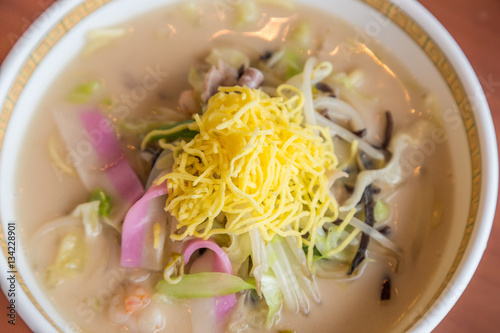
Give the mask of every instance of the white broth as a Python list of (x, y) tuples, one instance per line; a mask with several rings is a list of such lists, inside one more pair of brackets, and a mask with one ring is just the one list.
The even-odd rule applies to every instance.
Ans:
[[(382, 45), (375, 41), (368, 46), (354, 42), (357, 32), (352, 27), (330, 15), (302, 6), (293, 9), (259, 4), (257, 19), (241, 27), (234, 27), (235, 11), (218, 12), (210, 2), (196, 4), (196, 8), (179, 5), (163, 8), (117, 26), (126, 30), (124, 35), (74, 60), (49, 89), (36, 115), (32, 120), (21, 154), (17, 183), (19, 189), (18, 210), (24, 238), (31, 244), (26, 250), (33, 269), (47, 295), (75, 331), (91, 332), (207, 332), (215, 330), (215, 324), (210, 324), (210, 307), (181, 300), (168, 302), (155, 300), (133, 317), (121, 320), (117, 308), (127, 294), (137, 293), (138, 285), (151, 295), (163, 272), (127, 269), (120, 266), (120, 235), (107, 226), (102, 233), (87, 244), (89, 251), (82, 272), (53, 287), (46, 285), (46, 269), (54, 262), (62, 239), (70, 228), (84, 234), (84, 227), (68, 225), (52, 230), (43, 229), (51, 220), (70, 213), (77, 205), (88, 200), (89, 193), (80, 180), (61, 171), (52, 161), (47, 151), (47, 142), (53, 137), (63, 146), (53, 114), (74, 88), (85, 82), (98, 80), (102, 85), (88, 104), (98, 106), (112, 98), (112, 107), (103, 107), (114, 121), (161, 117), (162, 107), (178, 110), (181, 119), (187, 118), (177, 106), (178, 96), (189, 87), (187, 78), (191, 66), (199, 66), (214, 47), (233, 47), (245, 53), (254, 61), (267, 51), (276, 52), (286, 43), (293, 29), (304, 22), (312, 28), (313, 48), (308, 54), (332, 62), (334, 74), (362, 70), (364, 78), (358, 90), (366, 99), (353, 103), (367, 127), (366, 141), (380, 147), (384, 137), (384, 112), (389, 109), (393, 115), (395, 132), (403, 130), (423, 119), (439, 122), (439, 116), (427, 109), (425, 99), (429, 92), (419, 85)], [(298, 332), (377, 332), (401, 331), (406, 328), (405, 316), (419, 303), (438, 266), (444, 264), (441, 256), (451, 224), (454, 179), (449, 167), (450, 161), (447, 143), (432, 141), (432, 151), (418, 156), (407, 150), (403, 159), (411, 162), (406, 165), (410, 172), (399, 186), (386, 189), (385, 200), (390, 210), (388, 238), (404, 250), (399, 269), (395, 272), (394, 262), (376, 250), (378, 244), (372, 240), (369, 246), (369, 261), (358, 276), (349, 280), (316, 277), (322, 300), (318, 303), (310, 301), (311, 307), (308, 315), (291, 313), (283, 309), (278, 323), (273, 328), (249, 327), (245, 332), (294, 330)], [(141, 161), (139, 143), (121, 132), (120, 140), (130, 162), (142, 181), (147, 179), (147, 162)], [(391, 299), (380, 301), (382, 283), (388, 276), (391, 280)], [(194, 311), (206, 312), (207, 316), (197, 315)], [(208, 324), (190, 317), (204, 318)]]

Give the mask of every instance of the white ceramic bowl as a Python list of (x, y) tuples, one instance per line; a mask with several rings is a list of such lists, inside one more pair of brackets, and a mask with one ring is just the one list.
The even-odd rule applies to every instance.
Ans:
[[(442, 265), (418, 304), (404, 318), (407, 328), (416, 332), (429, 332), (441, 321), (461, 295), (471, 278), (485, 249), (492, 224), (498, 190), (498, 161), (495, 134), (489, 109), (479, 82), (466, 58), (454, 40), (439, 22), (416, 1), (410, 0), (304, 0), (300, 1), (323, 9), (359, 27), (360, 37), (380, 40), (407, 68), (416, 79), (438, 95), (443, 108), (461, 119), (459, 126), (444, 123), (448, 130), (455, 176), (462, 181), (457, 183), (455, 197), (454, 226), (444, 257), (449, 258), (450, 266)], [(115, 24), (174, 1), (164, 0), (141, 1), (140, 5), (134, 0), (68, 0), (57, 2), (38, 19), (19, 41), (3, 64), (0, 79), (0, 147), (1, 151), (0, 170), (0, 209), (2, 222), (0, 267), (2, 290), (8, 289), (6, 275), (11, 270), (7, 263), (8, 252), (9, 222), (17, 220), (14, 207), (16, 189), (14, 183), (20, 143), (39, 102), (52, 82), (84, 45), (86, 30)], [(38, 332), (71, 331), (71, 326), (57, 312), (35, 283), (35, 276), (29, 270), (23, 249), (24, 241), (19, 236), (21, 230), (17, 230), (15, 271), (17, 284), (16, 308), (29, 327)]]

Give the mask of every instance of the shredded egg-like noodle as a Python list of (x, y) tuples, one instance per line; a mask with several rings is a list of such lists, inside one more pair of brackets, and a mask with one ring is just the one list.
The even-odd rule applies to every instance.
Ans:
[[(304, 242), (308, 247), (308, 260), (311, 264), (317, 229), (327, 222), (334, 222), (338, 216), (338, 204), (330, 192), (326, 172), (337, 168), (338, 162), (331, 137), (327, 128), (303, 125), (303, 108), (304, 100), (302, 92), (294, 86), (284, 84), (277, 88), (278, 97), (271, 97), (260, 90), (243, 87), (220, 87), (219, 92), (210, 99), (206, 111), (202, 116), (196, 115), (195, 119), (200, 132), (193, 140), (187, 143), (183, 141), (172, 144), (161, 143), (162, 147), (172, 149), (174, 156), (173, 171), (157, 180), (157, 184), (167, 181), (169, 194), (165, 209), (178, 219), (177, 232), (170, 237), (175, 240), (182, 240), (189, 236), (207, 239), (216, 234), (244, 234), (257, 227), (265, 241), (271, 241), (274, 235), (297, 237), (299, 247)], [(219, 222), (221, 216), (225, 216), (223, 223)]]

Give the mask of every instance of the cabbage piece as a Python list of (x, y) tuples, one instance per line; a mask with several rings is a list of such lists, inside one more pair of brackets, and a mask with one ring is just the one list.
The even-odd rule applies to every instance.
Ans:
[(268, 312), (267, 321), (267, 325), (270, 329), (275, 323), (279, 321), (280, 317), (280, 311), (282, 307), (282, 303), (283, 295), (281, 291), (280, 286), (276, 277), (272, 272), (263, 274), (261, 281), (261, 291), (269, 308)]
[(164, 175), (168, 173), (172, 172), (173, 165), (174, 163), (174, 159), (172, 151), (168, 149), (164, 149), (157, 158), (151, 170), (146, 183), (146, 189), (149, 189), (154, 183), (158, 179)]
[(390, 213), (390, 211), (388, 205), (384, 202), (380, 200), (377, 200), (375, 205), (374, 210), (375, 221), (379, 223), (385, 220), (389, 217)]
[[(310, 309), (310, 305), (308, 295), (313, 297), (317, 301), (319, 301), (319, 292), (315, 282), (309, 271), (304, 253), (302, 255), (304, 260), (297, 260), (293, 251), (287, 242), (282, 238), (276, 235), (271, 242), (266, 245), (266, 252), (268, 256), (269, 266), (276, 277), (282, 293), (284, 302), (287, 308), (293, 313), (298, 313), (307, 314)], [(297, 244), (293, 245), (298, 248)]]
[(235, 12), (235, 23), (234, 21), (236, 27), (242, 27), (246, 26), (251, 23), (257, 21), (258, 17), (258, 13), (256, 3), (252, 0), (248, 0), (242, 1), (235, 7), (236, 14)]
[(102, 189), (98, 188), (91, 193), (90, 197), (89, 202), (96, 201), (100, 202), (99, 203), (99, 207), (98, 211), (99, 215), (105, 217), (109, 217), (109, 216), (111, 209), (111, 199)]
[(204, 82), (204, 81), (200, 76), (197, 71), (194, 67), (191, 67), (188, 76), (188, 81), (191, 86), (196, 92), (199, 96), (203, 90)]
[(297, 313), (302, 312), (301, 309), (305, 308), (308, 312), (309, 308), (309, 303), (307, 299), (300, 289), (298, 282), (286, 257), (281, 253), (279, 259), (272, 242), (271, 242), (266, 245), (266, 251), (270, 260), (269, 259), (270, 266), (276, 277), (281, 291), (283, 295), (283, 300), (286, 306), (291, 313)]
[(94, 94), (101, 86), (101, 82), (96, 80), (94, 81), (90, 81), (83, 83), (72, 90), (66, 99), (70, 102), (78, 104), (85, 104), (89, 102)]
[(246, 233), (240, 235), (236, 235), (231, 233), (230, 235), (231, 241), (231, 245), (227, 248), (223, 248), (231, 262), (234, 272), (239, 272), (243, 264), (248, 258), (252, 253), (252, 245), (251, 241), (250, 236)]
[(252, 280), (246, 281), (236, 276), (230, 274), (214, 272), (205, 272), (207, 273), (186, 274), (177, 284), (170, 284), (163, 280), (158, 283), (156, 290), (159, 294), (177, 298), (203, 298), (219, 296), (225, 296), (249, 289), (256, 289)]
[[(269, 79), (269, 75), (275, 76), (274, 80), (272, 80), (276, 86), (284, 82), (282, 81), (287, 81), (299, 76), (302, 71), (305, 58), (301, 52), (291, 47), (285, 47), (273, 54), (269, 60), (264, 64), (263, 73), (267, 75), (267, 79)], [(300, 81), (296, 86), (299, 87), (301, 82), (298, 78), (294, 80)]]
[(199, 6), (196, 2), (192, 1), (183, 1), (182, 3), (181, 10), (186, 20), (190, 22), (193, 26), (197, 26), (200, 25), (200, 19), (201, 19)]
[(105, 47), (109, 45), (114, 41), (127, 34), (127, 29), (123, 28), (100, 28), (98, 29), (90, 30), (87, 34), (87, 44), (83, 50), (82, 53), (83, 56), (88, 56), (96, 51)]
[(250, 65), (250, 60), (245, 54), (240, 51), (233, 48), (214, 48), (209, 55), (205, 60), (209, 64), (217, 67), (219, 64), (219, 60), (221, 60), (230, 66), (237, 69), (241, 67), (248, 68)]
[(364, 71), (360, 69), (356, 69), (348, 74), (344, 72), (336, 74), (333, 79), (338, 85), (344, 88), (344, 92), (348, 95), (350, 95), (358, 100), (369, 102), (374, 102), (378, 101), (378, 97), (374, 96), (368, 96), (364, 95), (358, 91), (358, 88), (362, 83), (366, 75)]
[(257, 291), (260, 296), (260, 289), (262, 277), (265, 271), (266, 273), (269, 267), (268, 256), (266, 252), (266, 246), (263, 238), (260, 232), (257, 228), (255, 228), (251, 230), (250, 229), (249, 233), (251, 241), (252, 252), (251, 256), (253, 265), (251, 273), (254, 277), (256, 282)]
[(76, 232), (70, 232), (63, 238), (59, 247), (58, 253), (54, 264), (48, 267), (46, 271), (46, 282), (49, 287), (54, 287), (60, 284), (65, 280), (72, 277), (84, 270), (87, 260), (87, 250), (84, 236)]
[(302, 21), (292, 28), (289, 34), (288, 41), (294, 45), (302, 48), (308, 49), (312, 43), (313, 37), (311, 25), (308, 21)]
[(357, 250), (356, 246), (359, 244), (359, 240), (355, 237), (359, 234), (359, 230), (356, 230), (349, 232), (345, 230), (340, 226), (332, 225), (325, 234), (324, 230), (318, 231), (318, 234), (315, 246), (319, 253), (315, 255), (315, 261), (322, 259), (333, 259), (341, 263), (350, 263)]
[(99, 219), (99, 213), (100, 201), (95, 200), (87, 203), (81, 204), (74, 209), (72, 215), (76, 217), (81, 217), (85, 229), (85, 233), (87, 237), (94, 237), (98, 235), (102, 230), (102, 226)]

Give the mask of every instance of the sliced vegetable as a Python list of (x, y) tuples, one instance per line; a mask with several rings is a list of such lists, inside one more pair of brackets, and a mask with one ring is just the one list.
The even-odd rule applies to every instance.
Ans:
[(73, 89), (67, 98), (69, 102), (80, 104), (84, 104), (89, 103), (94, 94), (101, 86), (101, 81), (90, 81), (82, 84)]
[(242, 27), (246, 26), (251, 23), (256, 21), (258, 18), (258, 13), (256, 3), (252, 0), (248, 0), (242, 1), (235, 7), (236, 12), (235, 19), (235, 26)]
[(199, 94), (202, 92), (204, 83), (202, 78), (200, 76), (197, 71), (194, 67), (191, 67), (188, 76), (188, 81), (192, 88)]
[[(365, 213), (365, 222), (368, 226), (373, 227), (375, 223), (375, 216), (374, 214), (375, 202), (373, 198), (373, 189), (372, 185), (368, 185), (365, 190), (363, 196), (363, 202)], [(347, 275), (351, 275), (366, 257), (366, 252), (370, 241), (370, 237), (367, 233), (362, 233), (359, 247), (357, 252), (352, 262), (351, 267), (347, 274)]]
[(186, 299), (191, 298), (203, 298), (210, 297), (231, 295), (244, 290), (251, 289), (255, 289), (255, 286), (251, 280), (247, 282), (240, 278), (230, 274), (214, 272), (205, 272), (207, 273), (186, 274), (177, 284), (170, 284), (164, 280), (160, 281), (156, 287), (156, 291), (161, 294), (173, 297)]
[(99, 220), (99, 213), (100, 201), (92, 201), (87, 203), (81, 204), (74, 209), (72, 215), (76, 217), (81, 217), (84, 225), (85, 231), (87, 237), (94, 237), (98, 235), (102, 230), (102, 226)]
[(321, 254), (315, 260), (324, 259), (332, 259), (334, 258), (340, 262), (348, 262), (354, 255), (356, 250), (352, 245), (358, 245), (356, 237), (359, 233), (359, 228), (348, 232), (346, 229), (351, 223), (355, 213), (356, 213), (356, 209), (354, 209), (349, 212), (340, 225), (331, 225), (328, 229), (327, 233), (320, 229), (318, 232), (318, 239), (316, 245), (316, 247)]
[(91, 193), (89, 200), (89, 202), (96, 201), (100, 202), (99, 207), (99, 215), (105, 217), (109, 217), (111, 209), (111, 199), (102, 189), (98, 188)]
[(160, 127), (148, 133), (141, 143), (141, 149), (145, 149), (148, 143), (158, 141), (163, 139), (167, 141), (171, 141), (179, 138), (183, 138), (192, 139), (199, 133), (196, 129), (196, 124), (193, 119), (177, 123)]
[(123, 134), (132, 136), (134, 139), (145, 135), (151, 131), (162, 127), (171, 125), (171, 122), (162, 121), (155, 119), (150, 120), (146, 119), (135, 119), (132, 121), (123, 120), (125, 121), (119, 121), (118, 126), (119, 131)]
[(227, 248), (223, 248), (227, 255), (232, 265), (234, 273), (238, 273), (242, 265), (248, 258), (252, 254), (252, 249), (251, 240), (248, 234), (236, 235), (230, 234), (231, 241), (231, 245)]
[[(214, 66), (218, 66), (220, 60), (221, 60), (230, 66), (237, 69), (241, 67), (248, 68), (250, 64), (250, 59), (242, 52), (233, 48), (214, 48), (209, 55), (205, 60), (209, 64)], [(196, 90), (194, 86), (192, 87)]]
[(127, 29), (123, 28), (101, 28), (99, 29), (92, 30), (87, 33), (87, 44), (82, 52), (82, 56), (88, 56), (100, 49), (101, 49), (109, 45), (114, 41), (125, 35), (127, 33)]
[(196, 2), (192, 1), (183, 1), (182, 4), (181, 8), (182, 12), (183, 13), (186, 20), (190, 22), (193, 26), (197, 26), (200, 25), (201, 16), (200, 15), (200, 10), (199, 6)]
[(178, 253), (172, 253), (171, 255), (169, 264), (166, 267), (163, 274), (164, 280), (170, 284), (175, 284), (181, 281), (184, 275), (184, 257)]
[(389, 208), (387, 205), (387, 204), (380, 200), (377, 200), (374, 209), (375, 219), (377, 223), (381, 222), (385, 220), (389, 217)]
[(339, 84), (343, 88), (346, 95), (352, 96), (358, 100), (369, 102), (376, 102), (379, 98), (375, 96), (369, 96), (361, 94), (358, 89), (361, 85), (366, 75), (364, 71), (360, 69), (356, 69), (348, 74), (344, 72), (336, 74), (332, 79)]
[(261, 233), (259, 229), (254, 229), (249, 231), (249, 235), (251, 240), (251, 255), (253, 265), (251, 273), (255, 278), (256, 281), (257, 291), (260, 296), (261, 293), (261, 281), (264, 273), (268, 271), (269, 267), (268, 258), (265, 247), (266, 247), (264, 240)]
[(293, 43), (294, 46), (296, 46), (307, 49), (312, 42), (313, 37), (312, 32), (311, 24), (306, 21), (302, 21), (292, 28), (288, 38), (288, 42)]
[(268, 306), (267, 326), (269, 328), (279, 321), (280, 315), (280, 311), (282, 307), (282, 302), (283, 296), (281, 291), (280, 286), (276, 277), (273, 273), (267, 273), (262, 275), (261, 282), (261, 291), (263, 295)]
[(76, 232), (70, 232), (62, 239), (56, 259), (54, 264), (48, 267), (46, 273), (46, 282), (50, 287), (54, 287), (60, 284), (65, 280), (73, 277), (78, 273), (82, 271), (87, 261), (87, 252), (84, 237)]
[(172, 151), (168, 150), (169, 149), (164, 149), (156, 159), (152, 167), (146, 183), (146, 187), (148, 190), (151, 186), (160, 176), (172, 171), (173, 164), (174, 162), (173, 155)]

